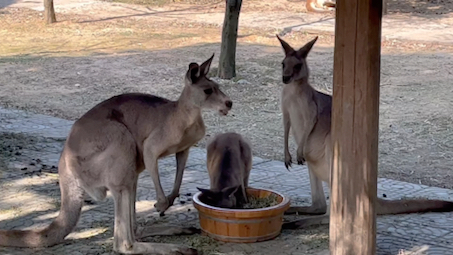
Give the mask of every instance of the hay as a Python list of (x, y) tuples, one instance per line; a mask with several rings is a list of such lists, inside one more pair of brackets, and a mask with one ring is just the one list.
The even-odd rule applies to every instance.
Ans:
[(250, 195), (248, 195), (248, 203), (244, 204), (242, 207), (242, 209), (256, 209), (270, 207), (278, 204), (279, 203), (277, 199), (278, 197), (274, 194), (269, 195), (271, 196), (261, 198)]

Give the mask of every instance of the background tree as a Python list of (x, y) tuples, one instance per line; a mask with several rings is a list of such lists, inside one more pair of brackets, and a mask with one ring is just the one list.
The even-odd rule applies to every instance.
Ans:
[(46, 24), (56, 23), (56, 17), (54, 7), (53, 0), (44, 0), (44, 17)]
[(242, 0), (226, 0), (226, 8), (225, 15), (222, 32), (221, 52), (220, 54), (219, 61), (218, 77), (225, 79), (229, 79), (233, 78), (236, 74), (235, 69), (235, 60), (236, 50), (237, 36), (239, 17), (241, 7), (242, 3)]

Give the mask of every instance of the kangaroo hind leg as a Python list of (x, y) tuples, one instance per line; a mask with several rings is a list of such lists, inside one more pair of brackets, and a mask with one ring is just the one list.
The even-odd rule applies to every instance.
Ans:
[(312, 205), (310, 206), (293, 206), (288, 209), (284, 214), (297, 214), (295, 213), (302, 214), (316, 215), (325, 214), (327, 211), (326, 199), (325, 197), (321, 179), (317, 177), (313, 170), (309, 170), (314, 167), (308, 163), (309, 171), (310, 183), (311, 187)]
[(124, 254), (148, 254), (148, 253), (161, 255), (168, 254), (172, 254), (193, 255), (197, 254), (197, 251), (188, 247), (182, 245), (158, 243), (135, 242), (135, 235), (133, 229), (133, 220), (132, 209), (136, 201), (132, 201), (134, 184), (130, 184), (121, 186), (111, 190), (115, 203), (114, 241), (114, 245), (113, 247), (114, 251)]

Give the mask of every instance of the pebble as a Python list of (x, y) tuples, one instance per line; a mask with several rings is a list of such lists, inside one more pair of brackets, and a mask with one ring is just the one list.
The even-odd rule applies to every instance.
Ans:
[(245, 84), (250, 84), (250, 82), (248, 82), (248, 81), (244, 79), (241, 79), (237, 81), (237, 84), (242, 84), (240, 85)]

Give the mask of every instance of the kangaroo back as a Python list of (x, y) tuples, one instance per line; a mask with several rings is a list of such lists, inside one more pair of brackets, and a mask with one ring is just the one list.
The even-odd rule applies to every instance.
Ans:
[(203, 194), (207, 203), (218, 207), (229, 208), (239, 208), (243, 202), (248, 202), (246, 190), (252, 165), (252, 155), (250, 142), (239, 134), (235, 133), (224, 133), (214, 137), (208, 144), (207, 149), (207, 166), (210, 179), (210, 190), (198, 188)]

